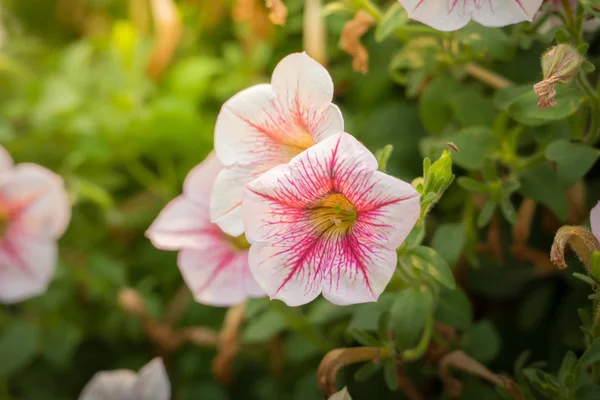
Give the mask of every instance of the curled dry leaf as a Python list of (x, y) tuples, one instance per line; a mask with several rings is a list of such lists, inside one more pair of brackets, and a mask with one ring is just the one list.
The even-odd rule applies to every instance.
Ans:
[(449, 354), (442, 358), (439, 364), (439, 375), (451, 397), (459, 397), (462, 390), (462, 383), (457, 379), (451, 376), (449, 371), (450, 367), (462, 370), (467, 373), (481, 378), (491, 383), (504, 389), (514, 400), (520, 400), (524, 398), (517, 385), (512, 379), (495, 374), (489, 370), (483, 365), (470, 357), (460, 349)]
[(341, 45), (342, 49), (353, 57), (353, 61), (352, 65), (354, 70), (366, 74), (368, 71), (368, 60), (369, 56), (367, 51), (360, 41), (361, 38), (374, 23), (374, 19), (365, 10), (361, 10), (356, 13), (353, 19), (347, 22), (344, 27), (341, 36)]
[(155, 44), (147, 68), (147, 73), (151, 78), (156, 79), (160, 77), (173, 58), (182, 34), (182, 23), (176, 5), (173, 0), (151, 0), (151, 5), (152, 15), (155, 27)]
[(553, 263), (560, 269), (566, 269), (567, 265), (564, 259), (564, 255), (567, 246), (570, 246), (584, 264), (589, 271), (590, 268), (592, 255), (594, 251), (600, 250), (600, 243), (593, 233), (582, 227), (574, 226), (564, 226), (557, 231), (551, 251), (550, 258)]
[(217, 354), (213, 360), (213, 373), (220, 382), (225, 383), (230, 383), (232, 376), (231, 368), (233, 360), (237, 354), (240, 346), (239, 340), (241, 328), (244, 322), (245, 317), (246, 303), (244, 302), (229, 309), (225, 316), (222, 328), (219, 334), (217, 348)]
[(285, 5), (282, 0), (266, 0), (265, 2), (270, 11), (268, 15), (269, 19), (275, 25), (279, 25), (283, 26), (286, 22), (288, 13), (287, 7)]
[(318, 368), (317, 377), (318, 384), (321, 391), (326, 398), (337, 392), (336, 383), (336, 376), (338, 371), (345, 366), (365, 361), (378, 360), (387, 354), (387, 350), (379, 347), (357, 347), (353, 348), (340, 348), (329, 351), (323, 358)]

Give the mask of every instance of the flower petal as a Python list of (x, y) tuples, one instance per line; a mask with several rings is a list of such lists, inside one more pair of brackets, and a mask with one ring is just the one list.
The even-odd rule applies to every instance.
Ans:
[(376, 170), (375, 173), (361, 174), (353, 180), (353, 184), (345, 193), (347, 197), (355, 206), (358, 212), (358, 217), (352, 232), (364, 243), (376, 243), (395, 250), (406, 238), (416, 223), (420, 215), (420, 194), (408, 183)]
[(591, 228), (592, 232), (597, 239), (600, 240), (600, 200), (592, 209), (590, 214), (590, 218)]
[(195, 250), (182, 250), (178, 256), (178, 264), (185, 281), (198, 303), (216, 306), (229, 306), (237, 304), (251, 297), (261, 297), (265, 294), (251, 275), (248, 265), (248, 251), (234, 252), (227, 243), (215, 239), (206, 251)]
[(272, 76), (272, 82), (273, 88), (277, 95), (278, 99), (290, 109), (297, 109), (300, 115), (305, 115), (309, 110), (322, 111), (330, 104), (333, 98), (334, 90), (333, 82), (327, 70), (315, 60), (310, 57), (304, 52), (300, 53), (294, 53), (287, 56), (276, 66)]
[(52, 240), (26, 236), (17, 231), (14, 227), (10, 227), (6, 233), (6, 237), (0, 241), (0, 303), (16, 303), (41, 294), (45, 292), (53, 276), (57, 260), (57, 245)]
[(165, 250), (177, 250), (187, 248), (196, 248), (200, 246), (205, 247), (205, 242), (216, 235), (221, 236), (217, 226), (209, 222), (208, 206), (203, 207), (184, 196), (179, 196), (167, 204), (146, 232), (146, 236), (153, 244), (157, 248)]
[(190, 170), (185, 179), (183, 186), (183, 192), (185, 196), (207, 209), (215, 181), (217, 176), (223, 167), (219, 160), (214, 152), (211, 152), (202, 162)]
[(6, 205), (13, 224), (18, 224), (21, 231), (25, 231), (29, 234), (52, 238), (58, 238), (63, 234), (69, 224), (71, 213), (70, 203), (62, 178), (45, 168), (34, 164), (23, 163), (16, 166), (11, 174), (0, 185), (0, 201)]
[(139, 372), (133, 388), (133, 398), (141, 400), (169, 400), (171, 395), (171, 386), (162, 358), (155, 358), (143, 367)]
[(113, 371), (104, 371), (96, 373), (86, 385), (79, 396), (78, 400), (131, 400), (133, 391), (137, 376), (135, 372), (128, 370), (115, 370)]
[(531, 21), (541, 5), (543, 0), (489, 0), (480, 2), (482, 3), (473, 10), (473, 19), (483, 25), (491, 27), (500, 27), (524, 21)]
[(255, 171), (249, 166), (244, 166), (234, 165), (220, 172), (216, 179), (213, 189), (210, 205), (210, 213), (212, 222), (217, 224), (227, 234), (234, 237), (240, 236), (244, 231), (241, 208), (243, 192), (245, 185), (262, 174), (265, 171)]
[(416, 20), (441, 31), (451, 31), (459, 29), (465, 26), (471, 18), (472, 11), (475, 7), (474, 0), (455, 1), (447, 0), (399, 0), (407, 12), (409, 18)]

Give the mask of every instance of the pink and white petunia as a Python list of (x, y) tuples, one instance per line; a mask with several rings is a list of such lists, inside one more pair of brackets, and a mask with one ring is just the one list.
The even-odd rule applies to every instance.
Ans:
[(178, 265), (187, 285), (197, 301), (204, 304), (219, 306), (229, 306), (239, 303), (248, 298), (264, 296), (263, 292), (252, 277), (248, 265), (248, 252), (249, 246), (243, 235), (234, 238), (227, 235), (216, 225), (210, 222), (209, 207), (212, 188), (216, 177), (223, 168), (212, 152), (203, 162), (190, 171), (184, 182), (183, 194), (168, 203), (147, 231), (146, 235), (157, 248), (165, 250), (178, 250)]
[(111, 371), (104, 371), (96, 373), (84, 388), (78, 399), (81, 400), (169, 400), (171, 396), (171, 389), (168, 376), (161, 358), (156, 358), (147, 364), (137, 373), (133, 371), (124, 369)]
[(397, 261), (396, 249), (405, 239), (419, 218), (420, 210), (420, 195), (411, 185), (377, 170), (378, 164), (374, 156), (352, 136), (346, 133), (339, 133), (328, 138), (295, 157), (288, 164), (275, 167), (246, 186), (243, 202), (243, 215), (247, 238), (252, 245), (249, 258), (251, 271), (260, 285), (272, 299), (280, 299), (291, 306), (302, 305), (315, 299), (320, 293), (334, 304), (343, 305), (376, 301), (393, 275)]
[(242, 193), (245, 185), (273, 167), (287, 163), (290, 159), (311, 146), (334, 134), (344, 130), (343, 118), (339, 109), (331, 103), (333, 96), (333, 82), (326, 69), (305, 53), (295, 53), (284, 58), (274, 70), (270, 84), (260, 84), (241, 91), (224, 104), (218, 117), (215, 129), (215, 152), (225, 168), (217, 177), (211, 201), (211, 220), (232, 236), (239, 236), (244, 230), (241, 211)]
[(592, 209), (590, 215), (591, 230), (595, 237), (600, 241), (600, 200)]
[(501, 27), (524, 21), (531, 21), (544, 0), (399, 0), (407, 12), (409, 17), (441, 31), (452, 31), (464, 27), (471, 19), (485, 26), (494, 27)]
[(29, 163), (14, 165), (12, 159), (6, 150), (0, 146), (0, 303), (14, 303), (34, 297), (45, 292), (54, 274), (58, 255), (57, 240), (64, 232), (69, 224), (71, 213), (70, 202), (61, 177), (41, 166)]

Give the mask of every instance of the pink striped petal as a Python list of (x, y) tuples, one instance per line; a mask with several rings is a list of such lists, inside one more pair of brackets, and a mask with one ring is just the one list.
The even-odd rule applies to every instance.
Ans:
[(452, 31), (463, 27), (472, 19), (486, 26), (495, 27), (504, 26), (524, 21), (531, 21), (534, 15), (540, 7), (543, 0), (422, 0), (399, 0), (408, 13), (409, 17), (442, 31)]
[(0, 239), (0, 303), (16, 303), (39, 295), (45, 292), (53, 276), (57, 260), (57, 244), (49, 239), (26, 236), (19, 232), (13, 227), (9, 227), (4, 239)]
[(78, 400), (131, 400), (134, 386), (137, 379), (137, 374), (130, 370), (123, 370), (105, 371), (96, 373), (91, 380), (87, 383), (79, 397)]
[(590, 215), (590, 220), (592, 233), (595, 235), (598, 240), (600, 240), (600, 200), (592, 209)]
[(197, 203), (184, 196), (179, 196), (167, 204), (146, 232), (146, 237), (148, 237), (156, 248), (167, 250), (178, 250), (186, 248), (206, 248), (206, 241), (212, 241), (214, 237), (222, 238), (222, 234), (216, 225), (210, 223), (208, 215), (208, 207), (204, 208)]
[(19, 231), (26, 232), (31, 235), (41, 236), (49, 238), (58, 238), (65, 232), (70, 220), (71, 210), (69, 201), (62, 178), (45, 168), (34, 164), (23, 163), (16, 166), (0, 185), (0, 200), (8, 212), (11, 225), (19, 225)]
[(185, 281), (196, 299), (199, 303), (217, 306), (229, 306), (237, 304), (250, 297), (261, 297), (265, 295), (250, 273), (248, 265), (248, 251), (234, 252), (228, 243), (216, 240), (204, 251), (194, 249), (181, 251), (178, 256), (178, 264)]
[(207, 209), (209, 204), (210, 194), (214, 185), (216, 177), (222, 171), (223, 167), (213, 151), (201, 163), (197, 165), (189, 172), (184, 181), (183, 190), (184, 194), (191, 200)]
[(162, 358), (155, 358), (143, 367), (139, 372), (132, 390), (132, 399), (141, 400), (169, 400), (171, 396), (171, 386)]
[[(289, 305), (299, 305), (310, 301), (323, 292), (324, 296), (335, 304), (348, 304), (375, 301), (390, 280), (396, 265), (396, 249), (406, 237), (418, 219), (420, 211), (419, 193), (408, 184), (377, 171), (377, 162), (373, 155), (351, 135), (341, 133), (328, 138), (292, 159), (289, 164), (275, 167), (246, 186), (243, 203), (243, 215), (247, 238), (252, 244), (249, 260), (252, 274), (270, 297), (281, 299)], [(356, 218), (346, 233), (326, 230), (320, 225), (324, 220), (314, 220), (315, 207), (331, 196), (342, 196), (349, 200), (356, 213)]]
[(297, 53), (284, 58), (274, 70), (272, 84), (261, 84), (247, 89), (235, 95), (223, 105), (215, 126), (215, 152), (226, 168), (234, 171), (222, 172), (215, 186), (211, 209), (211, 220), (216, 223), (229, 235), (239, 235), (243, 228), (239, 208), (244, 185), (261, 174), (278, 165), (287, 163), (290, 159), (315, 143), (343, 130), (343, 120), (340, 110), (331, 103), (333, 95), (333, 83), (326, 69), (304, 53)]

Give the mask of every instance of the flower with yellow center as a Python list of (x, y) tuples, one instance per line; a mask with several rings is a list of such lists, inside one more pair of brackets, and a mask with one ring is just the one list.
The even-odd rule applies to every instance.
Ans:
[(242, 204), (246, 236), (251, 244), (249, 262), (253, 276), (270, 297), (280, 299), (292, 306), (308, 303), (321, 293), (332, 303), (342, 305), (376, 301), (393, 275), (397, 260), (396, 250), (410, 232), (420, 215), (420, 195), (410, 184), (378, 171), (377, 160), (364, 146), (347, 133), (339, 133), (324, 140), (295, 157), (287, 164), (275, 167), (247, 185)]

